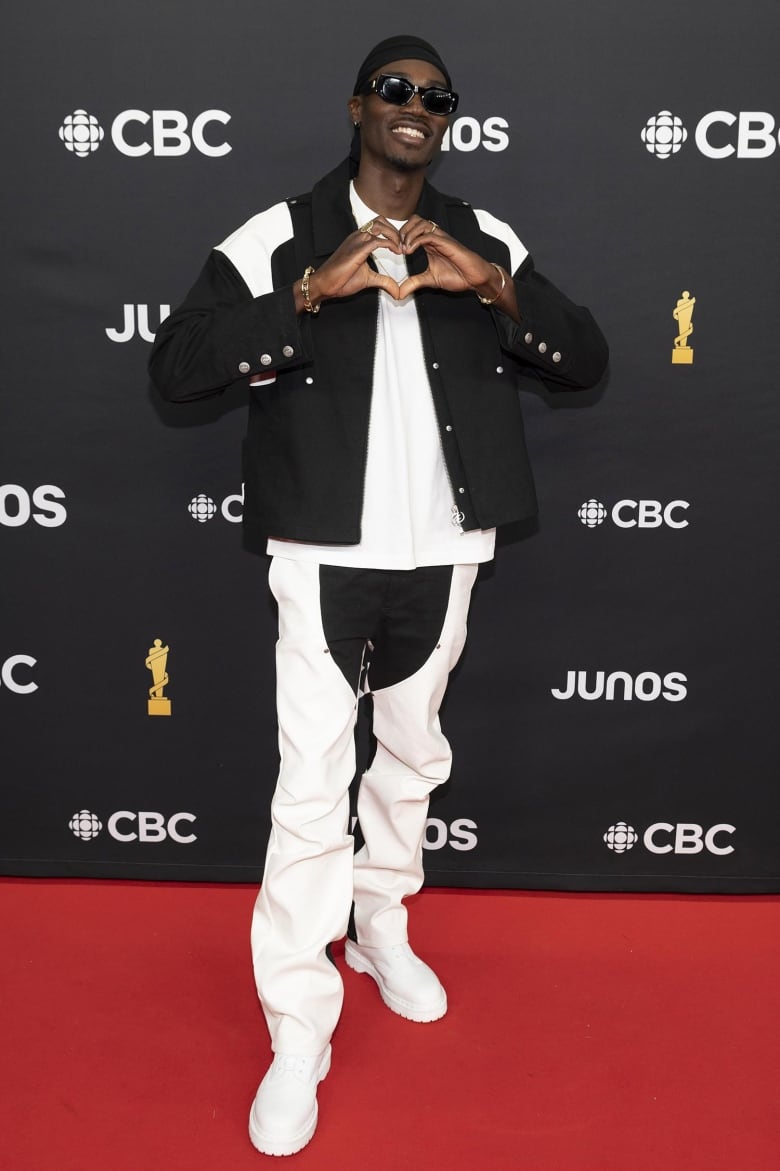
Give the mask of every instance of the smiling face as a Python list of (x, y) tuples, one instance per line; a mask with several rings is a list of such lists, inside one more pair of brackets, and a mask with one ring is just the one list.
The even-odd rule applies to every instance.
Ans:
[[(422, 105), (419, 94), (415, 94), (411, 102), (403, 107), (386, 102), (375, 93), (352, 97), (348, 103), (352, 120), (361, 123), (361, 160), (402, 172), (414, 171), (426, 167), (439, 149), (448, 124), (448, 117), (429, 113)], [(402, 77), (420, 87), (439, 86), (447, 89), (447, 81), (436, 67), (424, 61), (412, 60), (399, 60), (387, 64), (371, 76), (376, 77), (382, 74)]]

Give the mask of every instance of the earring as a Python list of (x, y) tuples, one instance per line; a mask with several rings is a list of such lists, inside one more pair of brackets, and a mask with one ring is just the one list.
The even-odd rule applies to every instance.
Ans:
[(353, 126), (355, 129), (359, 129), (361, 127), (361, 123), (358, 121), (353, 121)]

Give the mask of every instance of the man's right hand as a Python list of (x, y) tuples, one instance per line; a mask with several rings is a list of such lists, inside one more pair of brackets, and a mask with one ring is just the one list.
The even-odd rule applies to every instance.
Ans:
[[(382, 288), (398, 301), (403, 295), (397, 282), (387, 274), (375, 271), (366, 263), (371, 253), (379, 248), (386, 248), (398, 254), (402, 252), (399, 231), (383, 217), (377, 216), (371, 222), (371, 231), (357, 230), (349, 235), (323, 265), (310, 275), (309, 286), (309, 301), (314, 307), (329, 299), (347, 297), (368, 288)], [(301, 314), (305, 309), (300, 280), (296, 281), (294, 287), (296, 311)]]

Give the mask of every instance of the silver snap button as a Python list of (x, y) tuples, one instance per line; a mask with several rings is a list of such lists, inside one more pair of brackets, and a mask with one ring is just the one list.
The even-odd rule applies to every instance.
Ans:
[(560, 352), (557, 351), (552, 354), (552, 361), (556, 363), (561, 361), (562, 356)]
[(497, 366), (496, 369), (497, 374), (503, 374), (504, 370), (505, 369), (501, 366)]
[(245, 361), (241, 361), (238, 366), (238, 371), (242, 374), (246, 374), (250, 372), (251, 367), (249, 363)]
[(448, 424), (447, 426), (446, 424), (445, 430), (448, 432), (452, 432), (453, 429), (452, 426)]
[(533, 340), (533, 335), (530, 331), (525, 333), (524, 339), (527, 344), (531, 344)]
[(313, 384), (314, 380), (311, 376), (307, 376), (305, 380), (306, 384), (310, 385)]
[(290, 359), (294, 354), (294, 348), (289, 345), (285, 345), (282, 350), (283, 356)]
[(432, 364), (432, 368), (436, 370), (440, 369), (439, 368), (439, 363), (437, 362), (433, 362)]
[(266, 353), (261, 355), (260, 360), (261, 365), (265, 366), (269, 366), (272, 361), (271, 355)]
[(458, 490), (459, 494), (465, 494), (465, 488), (463, 487), (459, 487)]
[(542, 354), (546, 353), (547, 349), (547, 344), (544, 342), (540, 342), (538, 346), (538, 351)]

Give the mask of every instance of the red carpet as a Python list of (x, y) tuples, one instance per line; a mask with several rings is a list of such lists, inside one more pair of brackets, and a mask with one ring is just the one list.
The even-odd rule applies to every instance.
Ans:
[(472, 1171), (656, 1171), (775, 1171), (779, 1163), (778, 1065), (780, 898), (430, 891), (413, 901), (412, 941), (449, 987), (450, 1013), (439, 1023), (415, 1026), (384, 1009), (372, 980), (345, 970), (346, 1006), (334, 1043), (333, 1070), (320, 1089), (320, 1125), (311, 1146), (293, 1158), (272, 1160), (256, 1153), (246, 1138), (247, 1110), (270, 1053), (249, 970), (247, 934), (254, 890), (232, 886), (0, 880), (2, 1030), (4, 1082), (0, 1108), (0, 1164), (9, 1171), (246, 1171), (264, 1166), (347, 1171)]

